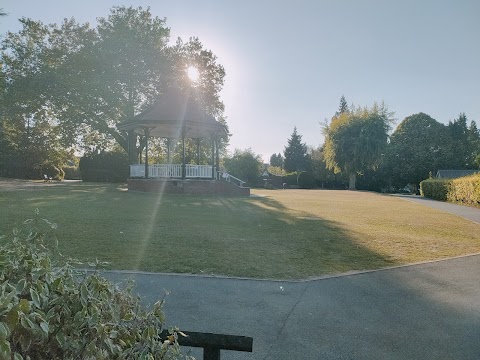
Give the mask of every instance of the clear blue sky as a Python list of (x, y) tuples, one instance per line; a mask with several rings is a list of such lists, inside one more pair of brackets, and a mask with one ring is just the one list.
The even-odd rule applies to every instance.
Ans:
[(271, 154), (282, 152), (295, 125), (307, 144), (315, 147), (324, 143), (319, 123), (331, 118), (338, 107), (340, 96), (344, 94), (348, 102), (364, 106), (383, 100), (396, 115), (397, 124), (408, 115), (423, 111), (444, 124), (453, 119), (461, 112), (465, 112), (469, 120), (475, 120), (480, 126), (480, 0), (353, 0), (327, 1), (235, 0), (121, 1), (87, 0), (76, 1), (54, 0), (2, 0), (0, 7), (10, 15), (0, 20), (0, 33), (20, 30), (17, 19), (23, 16), (49, 23), (58, 23), (64, 18), (75, 17), (77, 21), (95, 23), (95, 18), (107, 16), (112, 5), (150, 6), (154, 16), (166, 17), (172, 38), (198, 36), (207, 49), (212, 50), (226, 70), (226, 82), (221, 95), (226, 107), (226, 113), (231, 133), (231, 150), (250, 148), (268, 160)]

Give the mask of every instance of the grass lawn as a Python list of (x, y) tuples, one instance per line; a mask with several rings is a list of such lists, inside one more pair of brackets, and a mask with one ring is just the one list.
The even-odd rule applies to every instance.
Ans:
[(480, 252), (480, 225), (469, 221), (391, 196), (362, 192), (315, 190), (252, 190), (259, 197), (231, 198), (132, 193), (117, 185), (72, 183), (50, 186), (5, 189), (0, 186), (0, 234), (9, 234), (13, 227), (20, 227), (23, 220), (33, 216), (35, 207), (40, 209), (40, 216), (58, 223), (57, 236), (63, 253), (85, 261), (98, 259), (111, 262), (111, 268), (160, 272), (215, 274), (261, 278), (294, 279), (311, 277), (354, 270), (370, 269)]

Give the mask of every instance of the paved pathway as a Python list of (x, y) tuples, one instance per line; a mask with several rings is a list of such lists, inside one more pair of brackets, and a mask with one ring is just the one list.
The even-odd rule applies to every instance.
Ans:
[(480, 224), (480, 208), (476, 208), (472, 207), (454, 204), (445, 202), (437, 201), (422, 197), (413, 195), (394, 195), (406, 200), (414, 202), (423, 205), (427, 206), (446, 212), (463, 217)]
[(115, 282), (130, 276), (136, 280), (136, 288), (146, 303), (152, 303), (162, 296), (165, 288), (170, 290), (165, 309), (169, 325), (176, 325), (185, 330), (222, 333), (250, 336), (254, 337), (253, 354), (224, 351), (221, 359), (480, 359), (480, 255), (366, 273), (304, 282), (264, 281), (177, 275), (106, 273)]

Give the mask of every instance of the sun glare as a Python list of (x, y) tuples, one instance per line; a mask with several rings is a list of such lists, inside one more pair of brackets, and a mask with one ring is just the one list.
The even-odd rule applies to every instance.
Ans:
[(199, 72), (197, 68), (193, 66), (189, 66), (187, 70), (187, 73), (189, 78), (192, 82), (196, 82), (198, 80), (199, 76)]

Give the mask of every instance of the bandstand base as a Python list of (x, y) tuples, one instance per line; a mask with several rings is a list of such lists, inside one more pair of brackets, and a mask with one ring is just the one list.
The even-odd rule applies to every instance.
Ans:
[(250, 196), (250, 188), (244, 187), (239, 187), (231, 183), (225, 181), (219, 180), (173, 179), (163, 179), (157, 178), (153, 179), (135, 178), (131, 178), (127, 180), (129, 191), (152, 192), (161, 192), (171, 194), (204, 195), (246, 196)]

